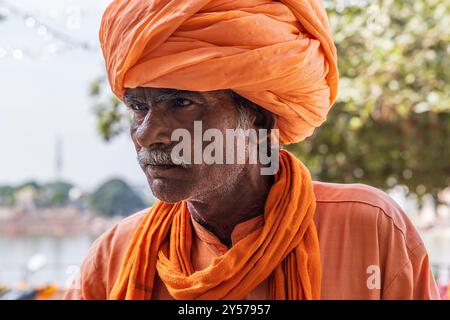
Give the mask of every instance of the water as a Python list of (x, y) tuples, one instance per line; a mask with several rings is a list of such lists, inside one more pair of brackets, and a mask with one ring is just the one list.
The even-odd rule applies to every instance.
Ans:
[[(0, 235), (0, 283), (8, 286), (16, 284), (26, 278), (31, 285), (52, 283), (64, 286), (70, 279), (77, 270), (86, 254), (90, 245), (95, 240), (92, 236), (84, 235), (62, 237), (40, 236), (28, 236), (12, 237)], [(37, 254), (44, 256), (46, 260), (45, 265), (39, 270), (32, 274), (26, 275), (26, 266), (31, 257)]]

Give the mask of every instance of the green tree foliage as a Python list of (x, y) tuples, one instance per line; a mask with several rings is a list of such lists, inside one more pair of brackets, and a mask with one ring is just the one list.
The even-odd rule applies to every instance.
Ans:
[(449, 66), (450, 40), (449, 15), (450, 5), (448, 1), (429, 0), (407, 1), (388, 0), (363, 3), (359, 6), (336, 6), (330, 10), (330, 20), (339, 57), (340, 83), (339, 99), (330, 113), (326, 122), (308, 141), (289, 147), (304, 160), (316, 178), (327, 181), (362, 182), (386, 189), (398, 184), (406, 185), (410, 193), (422, 196), (428, 193), (436, 197), (439, 191), (450, 185), (450, 70)]
[[(428, 0), (405, 1), (401, 0), (349, 0), (341, 1), (326, 1), (330, 22), (339, 56), (340, 90), (339, 96), (324, 125), (311, 137), (303, 142), (287, 147), (306, 163), (315, 179), (333, 182), (360, 182), (386, 189), (398, 184), (405, 185), (411, 194), (421, 197), (426, 194), (432, 194), (436, 199), (439, 192), (450, 185), (450, 70), (449, 66), (450, 42), (450, 1)], [(95, 82), (91, 90), (96, 102), (100, 133), (107, 140), (119, 134), (126, 128), (126, 117), (117, 99), (108, 97), (107, 82), (103, 79)]]
[(90, 197), (89, 201), (91, 207), (99, 213), (108, 216), (114, 216), (119, 215), (126, 216), (146, 207), (146, 205), (142, 199), (127, 183), (120, 179), (115, 178), (107, 181), (98, 188)]
[(97, 129), (99, 134), (105, 141), (109, 141), (116, 136), (120, 134), (128, 127), (130, 118), (128, 116), (122, 103), (114, 95), (108, 94), (108, 84), (105, 77), (103, 77), (98, 79), (91, 84), (90, 93), (91, 96), (94, 100), (93, 110), (97, 117)]
[(61, 206), (66, 205), (70, 201), (69, 194), (70, 191), (73, 187), (73, 185), (69, 183), (61, 181), (54, 181), (56, 182), (45, 183), (40, 189), (40, 204), (45, 207), (54, 206)]
[(37, 182), (33, 180), (31, 180), (20, 184), (14, 188), (17, 190), (17, 191), (21, 189), (30, 187), (36, 190), (40, 190), (41, 189), (41, 185)]
[(14, 187), (10, 186), (0, 186), (0, 206), (9, 206), (14, 205), (16, 201), (15, 194), (16, 190)]
[(41, 184), (35, 181), (28, 181), (15, 186), (0, 186), (0, 205), (10, 206), (16, 204), (17, 197), (16, 194), (26, 188), (31, 188), (35, 190), (37, 195), (36, 200), (36, 205), (40, 207), (55, 207), (67, 205), (70, 201), (69, 197), (69, 193), (73, 186), (71, 183), (61, 181), (57, 181)]
[(12, 206), (16, 204), (17, 200), (16, 194), (21, 190), (27, 188), (31, 188), (35, 190), (39, 193), (40, 193), (41, 185), (37, 182), (32, 180), (24, 182), (18, 185), (8, 185), (0, 186), (0, 206)]

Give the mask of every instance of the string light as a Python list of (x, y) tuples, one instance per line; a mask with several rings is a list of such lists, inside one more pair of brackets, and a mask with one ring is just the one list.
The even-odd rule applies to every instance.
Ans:
[[(22, 19), (26, 27), (34, 30), (37, 34), (39, 36), (46, 40), (53, 40), (57, 42), (46, 46), (46, 49), (40, 48), (40, 50), (33, 49), (33, 51), (23, 48), (0, 48), (0, 59), (10, 56), (14, 59), (19, 60), (25, 58), (37, 59), (51, 55), (63, 53), (71, 50), (80, 49), (86, 51), (97, 51), (98, 47), (91, 44), (85, 41), (79, 40), (45, 23), (39, 18), (30, 13), (18, 8), (3, 0), (0, 0), (0, 22), (10, 16), (15, 16)], [(67, 25), (72, 27), (68, 29), (76, 29), (76, 19), (70, 16)], [(59, 13), (55, 10), (51, 10), (52, 17), (57, 17)], [(68, 12), (77, 13), (76, 9), (72, 5)]]
[[(9, 14), (9, 12), (6, 8), (0, 7), (0, 21), (6, 19), (6, 18)], [(1, 4), (1, 0), (0, 2)]]
[(0, 59), (5, 57), (7, 54), (7, 50), (3, 48), (0, 48)]
[(25, 23), (27, 27), (32, 28), (36, 25), (36, 20), (34, 18), (30, 17), (29, 17), (25, 19)]
[(23, 58), (23, 51), (20, 49), (15, 49), (12, 51), (12, 55), (14, 59), (19, 60)]

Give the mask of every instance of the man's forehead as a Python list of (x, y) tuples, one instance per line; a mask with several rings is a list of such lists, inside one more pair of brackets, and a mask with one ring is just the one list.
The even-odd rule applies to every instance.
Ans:
[(149, 88), (140, 87), (136, 88), (132, 88), (126, 89), (125, 94), (125, 98), (140, 98), (149, 99), (149, 98), (153, 99), (157, 98), (161, 96), (174, 96), (183, 94), (192, 95), (199, 95), (200, 92), (191, 91), (175, 89), (165, 88)]
[(204, 91), (193, 91), (177, 89), (169, 88), (161, 88), (141, 87), (136, 88), (130, 88), (126, 89), (124, 99), (127, 100), (151, 100), (156, 102), (160, 102), (171, 99), (179, 97), (196, 97), (206, 99), (222, 99), (225, 95), (230, 97), (230, 90)]

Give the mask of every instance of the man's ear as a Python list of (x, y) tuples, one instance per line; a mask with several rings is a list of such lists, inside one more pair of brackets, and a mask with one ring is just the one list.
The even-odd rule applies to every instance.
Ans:
[(249, 112), (249, 121), (252, 126), (256, 129), (265, 129), (269, 130), (275, 128), (276, 116), (271, 112), (261, 107), (255, 103), (250, 101), (231, 90), (229, 92), (236, 105), (245, 107)]
[(274, 114), (271, 112), (265, 109), (258, 106), (259, 107), (253, 108), (252, 109), (252, 114), (254, 118), (253, 124), (256, 129), (265, 129), (269, 130), (274, 128), (276, 119)]
[(262, 129), (266, 129), (267, 136), (263, 136), (257, 135), (257, 144), (260, 144), (264, 142), (268, 142), (270, 146), (271, 138), (272, 140), (271, 134), (271, 130), (275, 128), (276, 122), (276, 115), (271, 112), (267, 110), (256, 105), (252, 105), (250, 109), (250, 114), (251, 124), (253, 128), (257, 130)]

